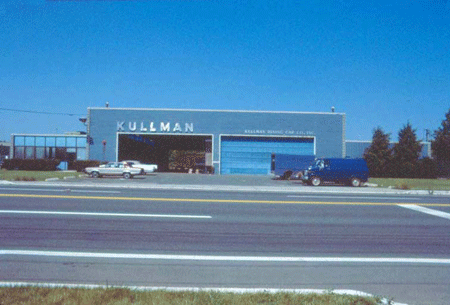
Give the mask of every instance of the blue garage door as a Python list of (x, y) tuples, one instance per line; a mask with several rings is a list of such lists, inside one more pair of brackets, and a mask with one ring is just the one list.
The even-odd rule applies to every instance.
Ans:
[(271, 168), (271, 153), (298, 155), (314, 155), (314, 138), (288, 138), (266, 137), (250, 137), (228, 136), (221, 136), (221, 167), (220, 174), (247, 174), (266, 175), (270, 174)]

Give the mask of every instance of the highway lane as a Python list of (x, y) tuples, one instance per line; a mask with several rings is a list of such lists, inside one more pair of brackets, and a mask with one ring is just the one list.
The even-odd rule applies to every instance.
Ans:
[(0, 189), (1, 193), (36, 194), (59, 195), (58, 194), (72, 195), (101, 196), (112, 197), (110, 196), (125, 197), (188, 198), (219, 199), (244, 200), (248, 198), (255, 200), (264, 200), (268, 198), (275, 200), (279, 200), (302, 201), (303, 199), (311, 201), (348, 201), (353, 202), (357, 201), (372, 202), (409, 202), (414, 203), (418, 201), (425, 203), (438, 203), (449, 204), (450, 200), (448, 196), (441, 196), (431, 195), (427, 196), (419, 195), (392, 195), (380, 193), (365, 194), (353, 193), (334, 193), (333, 190), (343, 191), (349, 189), (345, 187), (323, 187), (313, 188), (316, 190), (329, 191), (325, 193), (315, 192), (288, 193), (284, 192), (277, 193), (255, 192), (230, 192), (225, 185), (222, 191), (182, 190), (175, 190), (116, 187), (118, 188), (104, 187), (101, 184), (94, 188), (88, 187), (73, 187), (69, 183), (65, 187), (53, 187), (49, 186), (45, 187), (20, 186), (12, 185), (0, 185)]
[(311, 263), (215, 261), (178, 260), (150, 259), (108, 259), (33, 256), (29, 258), (20, 256), (4, 256), (1, 261), (1, 280), (54, 283), (72, 283), (158, 287), (249, 288), (318, 289), (347, 289), (363, 291), (377, 295), (392, 297), (398, 302), (410, 304), (448, 304), (449, 293), (448, 280), (450, 269), (445, 265), (412, 264), (392, 263), (388, 264), (370, 263), (361, 264), (355, 263), (331, 263), (321, 262)]
[[(449, 221), (440, 217), (430, 217), (425, 214), (398, 206), (412, 201), (424, 204), (417, 198), (394, 198), (389, 206), (387, 197), (380, 198), (384, 206), (362, 204), (360, 198), (352, 204), (332, 204), (338, 202), (344, 203), (344, 198), (335, 197), (335, 201), (329, 202), (330, 198), (313, 198), (317, 204), (311, 204), (304, 198), (299, 201), (290, 195), (265, 194), (264, 199), (258, 198), (252, 199), (248, 193), (244, 199), (224, 199), (225, 194), (216, 195), (216, 199), (202, 198), (190, 201), (174, 199), (159, 200), (164, 196), (132, 198), (127, 194), (111, 197), (106, 193), (93, 196), (64, 195), (54, 198), (39, 193), (42, 197), (1, 197), (0, 214), (2, 218), (3, 231), (8, 233), (3, 242), (9, 246), (18, 245), (24, 232), (31, 232), (26, 236), (40, 248), (56, 241), (45, 237), (49, 234), (53, 237), (57, 231), (63, 238), (58, 244), (60, 248), (77, 240), (88, 249), (126, 250), (130, 243), (142, 244), (138, 247), (144, 251), (156, 249), (160, 251), (190, 251), (218, 253), (262, 253), (292, 255), (314, 254), (319, 255), (361, 255), (380, 255), (384, 253), (406, 255), (412, 254), (434, 256), (450, 254), (447, 234)], [(150, 220), (143, 217), (114, 218), (113, 213), (153, 215), (202, 215), (211, 216), (210, 220), (177, 219), (154, 217)], [(18, 210), (99, 213), (80, 215), (14, 214), (5, 212)], [(433, 198), (445, 212), (445, 198)], [(84, 235), (99, 235), (97, 239), (85, 241)], [(198, 192), (192, 192), (186, 198), (199, 198)], [(115, 225), (120, 225), (121, 230), (114, 229)], [(290, 201), (300, 204), (283, 204)], [(424, 203), (430, 204), (428, 197)], [(370, 201), (375, 202), (376, 198), (372, 197)], [(103, 217), (100, 213), (109, 213)], [(72, 238), (63, 237), (69, 234)]]
[[(16, 189), (4, 186), (0, 191), (0, 238), (2, 250), (44, 251), (39, 253), (19, 254), (2, 254), (0, 280), (107, 283), (160, 286), (305, 288), (339, 288), (358, 289), (372, 293), (394, 296), (397, 300), (416, 305), (428, 298), (434, 298), (433, 304), (446, 304), (440, 296), (450, 298), (448, 283), (450, 276), (449, 264), (408, 262), (381, 262), (377, 258), (423, 259), (450, 259), (450, 220), (402, 207), (397, 204), (430, 204), (429, 209), (450, 213), (448, 198), (432, 196), (370, 196), (366, 197), (346, 195), (335, 196), (311, 194), (279, 194), (208, 192), (170, 192), (148, 191), (95, 189), (96, 193), (62, 189)], [(271, 258), (376, 258), (370, 262), (339, 261), (240, 261), (232, 258), (249, 256)], [(89, 253), (113, 253), (124, 254), (117, 258), (93, 258)], [(78, 213), (74, 214), (23, 214), (18, 211)], [(131, 258), (127, 254), (152, 254), (161, 256), (149, 258)], [(200, 261), (191, 255), (205, 255), (211, 259)], [(81, 257), (72, 257), (63, 253), (88, 253)], [(19, 197), (14, 195), (35, 194), (43, 197)], [(47, 251), (59, 251), (56, 256), (46, 256)], [(188, 255), (185, 260), (170, 255)], [(189, 216), (184, 219), (171, 216)], [(230, 259), (216, 260), (224, 256)]]
[[(298, 201), (303, 199), (325, 201), (338, 201), (343, 198), (347, 201), (382, 202), (410, 201), (413, 202), (420, 201), (424, 203), (439, 203), (450, 204), (449, 196), (429, 195), (391, 194), (381, 192), (361, 193), (358, 192), (352, 193), (352, 190), (365, 190), (365, 188), (357, 189), (341, 187), (323, 187), (311, 188), (319, 192), (309, 192), (305, 191), (299, 192), (232, 192), (232, 187), (223, 186), (221, 191), (206, 191), (201, 189), (195, 190), (189, 189), (183, 190), (142, 188), (110, 187), (84, 187), (79, 185), (71, 186), (68, 183), (67, 186), (40, 186), (0, 185), (0, 193), (5, 194), (33, 194), (56, 195), (89, 196), (143, 197), (148, 198), (152, 197), (159, 198), (188, 198), (221, 199), (240, 199), (244, 200), (248, 198), (255, 200), (273, 199)], [(338, 190), (342, 192), (333, 192), (333, 190)]]

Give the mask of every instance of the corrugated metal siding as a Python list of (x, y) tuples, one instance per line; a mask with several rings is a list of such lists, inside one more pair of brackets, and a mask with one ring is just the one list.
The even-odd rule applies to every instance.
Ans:
[(366, 149), (371, 145), (371, 141), (346, 141), (346, 157), (353, 158), (362, 158), (364, 154), (365, 149)]
[(255, 174), (266, 175), (270, 174), (271, 168), (271, 153), (298, 155), (314, 155), (314, 138), (289, 138), (267, 137), (228, 136), (221, 136), (221, 174)]

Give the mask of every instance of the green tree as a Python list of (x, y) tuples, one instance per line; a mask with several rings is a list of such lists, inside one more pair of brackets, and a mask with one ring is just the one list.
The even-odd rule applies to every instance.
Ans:
[(419, 170), (418, 177), (421, 178), (425, 178), (432, 179), (437, 178), (438, 174), (437, 167), (437, 165), (434, 159), (427, 157), (424, 158), (420, 160), (419, 161)]
[(444, 119), (441, 124), (440, 128), (434, 132), (434, 140), (431, 141), (432, 154), (435, 159), (438, 166), (439, 174), (442, 175), (448, 176), (450, 171), (450, 109), (446, 114)]
[(394, 176), (401, 178), (413, 178), (418, 176), (419, 172), (419, 159), (422, 147), (421, 143), (417, 140), (416, 131), (412, 127), (409, 121), (406, 126), (399, 132), (399, 141), (394, 145), (393, 150), (393, 162)]
[(390, 139), (390, 134), (385, 134), (381, 127), (377, 127), (374, 131), (371, 145), (365, 150), (363, 158), (366, 160), (369, 170), (369, 175), (372, 177), (387, 177), (389, 174), (389, 168), (392, 158), (392, 152), (389, 147)]

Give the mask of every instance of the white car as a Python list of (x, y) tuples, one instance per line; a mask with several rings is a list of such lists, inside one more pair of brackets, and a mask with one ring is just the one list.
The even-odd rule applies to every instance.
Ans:
[(97, 167), (88, 167), (83, 170), (93, 178), (99, 178), (103, 176), (122, 176), (126, 179), (129, 179), (137, 175), (144, 175), (145, 173), (142, 168), (136, 168), (131, 166), (125, 162), (110, 162), (101, 166)]
[(144, 169), (145, 173), (151, 173), (157, 171), (158, 167), (158, 165), (154, 164), (146, 164), (139, 162), (141, 161), (133, 160), (126, 160), (122, 161), (132, 165), (132, 167), (140, 168)]

